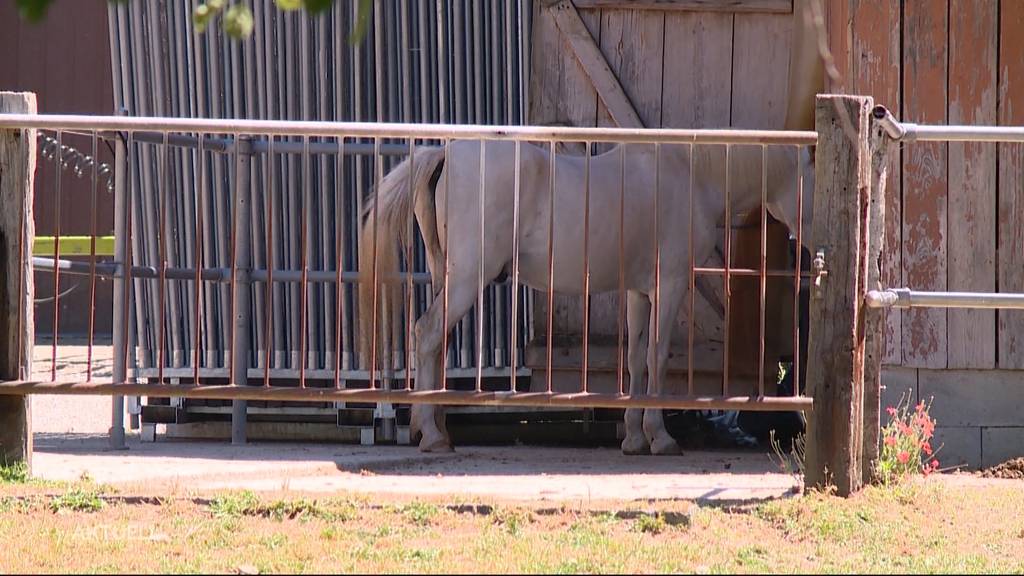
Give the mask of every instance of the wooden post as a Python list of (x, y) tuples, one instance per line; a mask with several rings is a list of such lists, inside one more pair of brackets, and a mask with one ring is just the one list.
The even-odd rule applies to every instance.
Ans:
[[(884, 108), (880, 106), (872, 111), (872, 124), (870, 130), (871, 189), (867, 217), (866, 290), (882, 290), (882, 259), (885, 249), (886, 186), (890, 161), (889, 154), (893, 141), (877, 122), (887, 114)], [(879, 445), (881, 402), (881, 366), (885, 350), (884, 335), (886, 316), (886, 309), (864, 307), (864, 333), (865, 347), (864, 370), (864, 427), (862, 469), (862, 477), (865, 484), (872, 482), (875, 476), (875, 466), (879, 457)]]
[[(33, 293), (33, 280), (30, 255), (34, 233), (32, 210), (33, 183), (36, 159), (36, 130), (0, 130), (0, 381), (29, 379), (34, 331), (32, 311)], [(0, 465), (24, 461), (30, 468), (33, 445), (29, 396), (0, 396)], [(37, 113), (35, 93), (0, 92), (0, 113)]]
[(818, 141), (816, 152), (813, 221), (814, 270), (824, 271), (825, 275), (812, 279), (808, 355), (807, 388), (815, 403), (808, 422), (805, 470), (805, 486), (819, 488), (834, 484), (838, 494), (845, 496), (857, 491), (862, 486), (863, 474), (864, 388), (864, 334), (862, 301), (867, 279), (867, 232), (865, 225), (871, 189), (871, 157), (868, 143), (869, 123), (873, 100), (869, 97), (821, 94), (817, 99), (815, 116)]

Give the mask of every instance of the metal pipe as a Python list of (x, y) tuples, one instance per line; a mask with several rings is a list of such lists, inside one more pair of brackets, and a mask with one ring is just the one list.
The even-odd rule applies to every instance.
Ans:
[(916, 291), (906, 288), (898, 288), (880, 291), (871, 290), (865, 296), (865, 305), (871, 308), (895, 308), (899, 309), (920, 308), (963, 308), (986, 309), (1009, 309), (1024, 310), (1024, 294), (998, 293), (942, 292), (932, 292)]
[(906, 131), (904, 127), (891, 113), (888, 109), (883, 106), (879, 105), (872, 110), (872, 115), (878, 124), (888, 135), (892, 139), (898, 141), (904, 138)]
[[(234, 386), (246, 387), (248, 380), (248, 371), (250, 344), (250, 323), (251, 319), (250, 298), (250, 286), (247, 273), (251, 265), (251, 222), (249, 216), (249, 205), (251, 201), (250, 178), (250, 157), (242, 147), (235, 156), (235, 180), (233, 233), (232, 284), (231, 307), (233, 315), (231, 329), (231, 381)], [(246, 399), (233, 400), (231, 427), (233, 445), (246, 444), (246, 424), (247, 418)]]
[[(478, 125), (261, 120), (66, 115), (0, 114), (0, 128), (15, 129), (21, 128), (79, 130), (92, 130), (221, 133), (225, 132), (264, 136), (277, 135), (363, 138), (472, 139), (551, 142), (566, 141), (613, 141), (618, 142), (680, 144), (685, 143), (751, 145), (755, 144), (812, 145), (817, 144), (817, 133), (810, 131), (736, 130), (732, 129), (658, 129), (550, 126), (490, 126)], [(940, 127), (944, 129), (960, 128), (982, 134), (987, 130), (1019, 134), (1019, 139), (1007, 140), (1024, 142), (1024, 128)], [(938, 128), (905, 125), (919, 132)]]
[(607, 408), (611, 409), (640, 408), (718, 410), (775, 411), (810, 410), (813, 402), (810, 397), (715, 397), (672, 395), (648, 396), (626, 396), (605, 393), (487, 392), (445, 390), (419, 390), (355, 389), (278, 387), (217, 385), (129, 384), (18, 380), (0, 383), (0, 395), (108, 395), (120, 393), (151, 397), (214, 399), (241, 401), (363, 402), (413, 404), (516, 406), (554, 406), (584, 408)]

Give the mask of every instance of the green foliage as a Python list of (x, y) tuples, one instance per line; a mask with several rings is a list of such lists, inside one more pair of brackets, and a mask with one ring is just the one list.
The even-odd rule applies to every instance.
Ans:
[(0, 484), (22, 484), (28, 482), (30, 478), (27, 464), (23, 462), (19, 462), (14, 464), (0, 466)]
[[(222, 15), (222, 28), (226, 34), (235, 39), (248, 38), (252, 33), (254, 25), (254, 17), (248, 5), (242, 1), (235, 2), (228, 5), (229, 0), (206, 0), (193, 11), (193, 22), (197, 33), (203, 33), (216, 18)], [(54, 0), (14, 0), (18, 10), (22, 18), (35, 24), (45, 19)], [(284, 11), (304, 10), (311, 15), (316, 15), (330, 9), (335, 0), (274, 0), (278, 9)], [(358, 0), (358, 15), (354, 30), (349, 39), (350, 43), (357, 44), (365, 38), (372, 11), (373, 0)], [(112, 2), (125, 2), (128, 0), (108, 0)]]
[(96, 512), (104, 508), (105, 503), (98, 492), (79, 488), (75, 488), (71, 490), (53, 498), (50, 502), (50, 510), (56, 513), (71, 512)]

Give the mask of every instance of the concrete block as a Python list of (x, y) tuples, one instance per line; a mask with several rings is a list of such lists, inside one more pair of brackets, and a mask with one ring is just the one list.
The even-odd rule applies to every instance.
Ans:
[(982, 428), (982, 452), (981, 465), (986, 468), (997, 465), (1015, 458), (1024, 457), (1024, 427), (1009, 427), (1005, 428)]
[(940, 464), (940, 468), (947, 469), (957, 466), (970, 470), (977, 470), (982, 464), (982, 429), (975, 427), (937, 427), (931, 443), (934, 449), (938, 450), (936, 457)]
[(902, 397), (905, 402), (908, 396), (911, 404), (917, 403), (918, 397), (918, 370), (913, 368), (887, 367), (882, 370), (881, 411), (880, 419), (883, 426), (891, 421), (885, 409), (890, 406), (897, 406)]
[(956, 427), (1006, 427), (1024, 426), (1024, 372), (1003, 370), (936, 370), (920, 369), (918, 375), (919, 398), (926, 401), (933, 396), (931, 414), (939, 426)]

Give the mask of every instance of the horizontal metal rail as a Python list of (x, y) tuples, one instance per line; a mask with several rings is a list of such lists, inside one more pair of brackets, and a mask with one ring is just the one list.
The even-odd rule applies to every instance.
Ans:
[(251, 135), (368, 138), (401, 138), (454, 140), (463, 139), (514, 140), (553, 142), (578, 141), (610, 141), (634, 143), (815, 145), (818, 136), (814, 131), (652, 129), (574, 127), (552, 126), (497, 126), (438, 124), (252, 120), (192, 119), (181, 118), (60, 115), (0, 114), (0, 128), (13, 129), (186, 132), (207, 134), (218, 133), (231, 133)]
[[(31, 260), (35, 269), (51, 271), (57, 268), (63, 273), (88, 276), (93, 274), (91, 263), (61, 259), (56, 261), (51, 258), (35, 257)], [(219, 282), (231, 282), (231, 268), (221, 267), (211, 267), (200, 270), (200, 279), (204, 281)], [(96, 264), (95, 271), (97, 277), (122, 278), (124, 274), (122, 264), (115, 262), (101, 262)], [(167, 267), (164, 271), (164, 277), (173, 280), (195, 280), (196, 268)], [(306, 274), (306, 281), (314, 282), (335, 283), (339, 276), (335, 271), (323, 270), (308, 270)], [(273, 270), (273, 282), (303, 282), (303, 272), (300, 270)], [(157, 267), (147, 266), (132, 266), (131, 271), (131, 278), (160, 279), (160, 271)], [(270, 276), (265, 268), (243, 272), (244, 279), (251, 282), (267, 282)], [(340, 276), (343, 283), (356, 283), (363, 280), (359, 272), (343, 271)], [(414, 273), (411, 273), (413, 284), (429, 284), (431, 281), (429, 273)], [(408, 280), (409, 275), (404, 273), (378, 279), (382, 282), (404, 282)]]
[(873, 115), (889, 136), (895, 140), (906, 142), (985, 142), (1024, 143), (1024, 126), (977, 126), (955, 125), (925, 125), (899, 122), (885, 107), (877, 106), (873, 111)]
[(875, 308), (895, 308), (899, 309), (920, 308), (964, 308), (987, 309), (1015, 309), (1024, 310), (1024, 294), (1008, 293), (937, 292), (928, 292), (916, 291), (905, 288), (878, 291), (872, 290), (865, 295), (865, 302), (868, 307)]
[(200, 399), (264, 401), (345, 402), (380, 402), (400, 404), (430, 404), (461, 405), (554, 406), (577, 408), (641, 408), (766, 411), (809, 410), (813, 401), (806, 397), (713, 397), (670, 395), (652, 396), (633, 396), (597, 393), (502, 392), (443, 390), (433, 391), (280, 387), (221, 385), (188, 385), (42, 381), (11, 381), (0, 383), (0, 395), (107, 395), (162, 397), (184, 397)]

